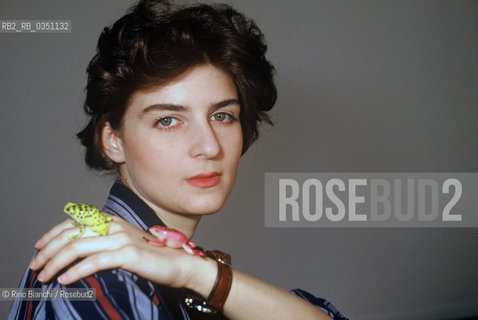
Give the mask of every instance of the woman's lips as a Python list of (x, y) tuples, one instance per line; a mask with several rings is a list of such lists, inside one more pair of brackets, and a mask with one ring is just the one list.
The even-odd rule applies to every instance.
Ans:
[(194, 176), (187, 179), (186, 180), (187, 183), (193, 186), (203, 188), (209, 188), (213, 187), (217, 185), (221, 182), (221, 174), (217, 172), (211, 172), (213, 173), (203, 174), (199, 174)]

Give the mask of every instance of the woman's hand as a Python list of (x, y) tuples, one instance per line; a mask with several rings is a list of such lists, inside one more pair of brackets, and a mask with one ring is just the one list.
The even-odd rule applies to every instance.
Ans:
[[(112, 218), (109, 234), (105, 236), (85, 236), (68, 242), (68, 236), (78, 233), (78, 228), (71, 225), (72, 220), (68, 219), (54, 227), (37, 241), (35, 247), (40, 250), (30, 266), (34, 271), (43, 268), (37, 278), (43, 282), (48, 281), (61, 270), (80, 258), (85, 258), (72, 266), (58, 278), (59, 282), (66, 285), (99, 271), (114, 268), (123, 268), (153, 282), (173, 287), (185, 287), (195, 291), (206, 298), (213, 286), (217, 273), (217, 263), (211, 259), (188, 254), (184, 250), (165, 247), (158, 247), (147, 243), (143, 237), (152, 240), (156, 240), (152, 235), (117, 217)], [(231, 319), (296, 319), (299, 311), (302, 319), (331, 319), (318, 309), (301, 298), (234, 269), (231, 289), (223, 310), (225, 315)]]
[[(47, 282), (61, 270), (80, 258), (84, 258), (58, 277), (59, 282), (66, 285), (88, 276), (98, 271), (115, 268), (122, 268), (157, 283), (173, 287), (187, 287), (207, 294), (207, 283), (214, 283), (216, 268), (215, 262), (209, 259), (187, 254), (184, 250), (165, 247), (158, 247), (147, 243), (144, 238), (155, 241), (155, 237), (118, 217), (112, 217), (109, 234), (105, 236), (86, 236), (68, 242), (69, 236), (78, 232), (78, 227), (72, 226), (70, 218), (54, 227), (40, 238), (34, 246), (40, 250), (29, 266), (34, 270), (43, 269), (38, 276), (39, 281)], [(201, 277), (201, 283), (194, 281)], [(204, 283), (205, 277), (210, 279)], [(197, 277), (200, 272), (201, 276)]]

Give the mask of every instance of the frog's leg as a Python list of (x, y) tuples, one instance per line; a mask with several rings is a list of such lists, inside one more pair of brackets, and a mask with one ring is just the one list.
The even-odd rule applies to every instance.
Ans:
[(68, 238), (68, 242), (69, 241), (73, 239), (76, 239), (80, 237), (85, 233), (86, 229), (84, 225), (83, 224), (79, 224), (80, 230), (80, 232), (78, 234), (69, 236)]

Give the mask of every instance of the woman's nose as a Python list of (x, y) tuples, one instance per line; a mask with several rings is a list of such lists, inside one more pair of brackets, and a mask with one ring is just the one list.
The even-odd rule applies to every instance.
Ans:
[(214, 158), (219, 154), (221, 149), (220, 144), (215, 132), (211, 126), (209, 122), (205, 123), (197, 124), (190, 133), (191, 144), (190, 148), (190, 152), (191, 156), (196, 157)]

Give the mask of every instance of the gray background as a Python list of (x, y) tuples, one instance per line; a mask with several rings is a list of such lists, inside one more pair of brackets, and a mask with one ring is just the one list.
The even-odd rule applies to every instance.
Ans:
[[(264, 172), (477, 172), (478, 165), (478, 2), (469, 0), (443, 1), (334, 1), (238, 0), (229, 2), (256, 20), (266, 34), (270, 50), (269, 56), (276, 66), (280, 98), (273, 112), (275, 127), (264, 127), (262, 138), (243, 158), (235, 190), (221, 213), (203, 219), (195, 239), (205, 247), (217, 247), (231, 253), (235, 267), (285, 288), (300, 287), (327, 298), (351, 319), (446, 319), (478, 315), (478, 229), (264, 229)], [(86, 122), (81, 110), (86, 66), (93, 53), (100, 30), (123, 14), (131, 2), (126, 0), (65, 1), (56, 0), (34, 1), (3, 0), (0, 5), (0, 19), (72, 19), (72, 34), (0, 34), (0, 106), (2, 223), (1, 242), (0, 287), (16, 287), (33, 253), (33, 242), (52, 225), (64, 219), (61, 209), (67, 201), (103, 203), (110, 184), (109, 178), (88, 171), (82, 161), (83, 151), (73, 134)], [(0, 306), (0, 318), (5, 316), (11, 304), (3, 302)]]

